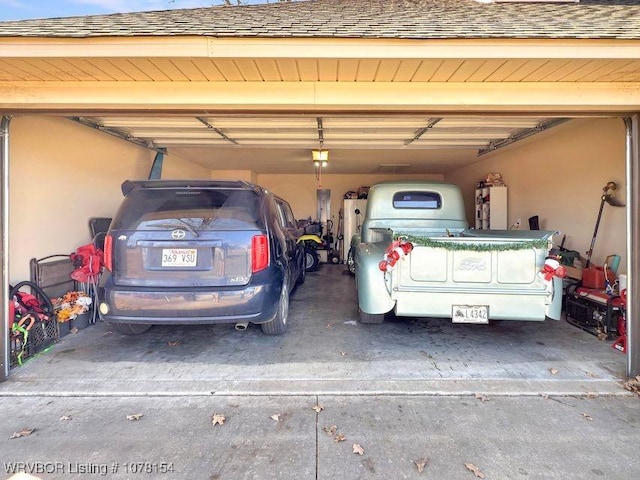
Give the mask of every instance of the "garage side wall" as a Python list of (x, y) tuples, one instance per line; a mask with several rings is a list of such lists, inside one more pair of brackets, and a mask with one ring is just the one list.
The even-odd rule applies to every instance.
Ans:
[[(146, 179), (155, 153), (109, 135), (62, 118), (39, 116), (17, 116), (12, 118), (10, 136), (10, 222), (9, 226), (10, 280), (12, 284), (29, 279), (29, 259), (73, 252), (77, 247), (90, 241), (88, 222), (89, 217), (112, 217), (122, 199), (120, 185), (124, 179)], [(164, 175), (170, 178), (208, 178), (210, 172), (171, 156), (165, 156)]]
[[(475, 184), (491, 172), (501, 172), (508, 187), (508, 225), (512, 225), (517, 219), (521, 219), (521, 229), (529, 229), (528, 217), (539, 215), (541, 229), (556, 229), (567, 235), (565, 247), (579, 252), (584, 257), (589, 248), (597, 217), (603, 187), (610, 181), (616, 182), (618, 188), (614, 196), (624, 204), (626, 195), (625, 166), (625, 130), (623, 119), (611, 118), (607, 119), (586, 119), (574, 120), (546, 132), (539, 134), (480, 158), (479, 163), (448, 173), (445, 179), (461, 186), (465, 196), (467, 216), (471, 222), (474, 215), (474, 194)], [(592, 258), (592, 263), (602, 265), (606, 256), (614, 253), (621, 256), (619, 272), (624, 272), (626, 259), (626, 209), (613, 207), (605, 204)], [(560, 241), (562, 235), (555, 237)]]

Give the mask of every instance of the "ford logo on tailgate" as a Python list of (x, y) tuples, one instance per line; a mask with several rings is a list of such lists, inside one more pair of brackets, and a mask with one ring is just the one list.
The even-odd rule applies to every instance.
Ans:
[(176, 240), (180, 240), (185, 238), (186, 234), (185, 230), (180, 229), (176, 229), (171, 232), (171, 235), (172, 239)]

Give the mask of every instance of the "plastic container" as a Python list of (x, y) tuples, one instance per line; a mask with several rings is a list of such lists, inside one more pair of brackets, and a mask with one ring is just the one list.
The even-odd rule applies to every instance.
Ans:
[(79, 330), (83, 329), (89, 326), (90, 320), (90, 312), (85, 312), (70, 320), (70, 328), (76, 328)]
[[(587, 288), (600, 289), (605, 289), (605, 274), (604, 267), (594, 266), (582, 269), (582, 285)], [(609, 281), (613, 283), (615, 279), (615, 275), (607, 267), (607, 274)]]

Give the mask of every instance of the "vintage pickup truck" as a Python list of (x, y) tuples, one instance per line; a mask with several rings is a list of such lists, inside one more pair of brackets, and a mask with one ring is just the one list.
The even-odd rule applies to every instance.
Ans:
[(401, 181), (378, 184), (370, 188), (365, 216), (360, 233), (351, 240), (354, 256), (356, 284), (361, 323), (381, 323), (386, 313), (392, 311), (398, 316), (449, 318), (456, 323), (488, 323), (490, 319), (541, 321), (548, 317), (559, 320), (562, 303), (562, 268), (548, 256), (555, 231), (485, 230), (468, 229), (461, 192), (456, 185), (434, 182)]

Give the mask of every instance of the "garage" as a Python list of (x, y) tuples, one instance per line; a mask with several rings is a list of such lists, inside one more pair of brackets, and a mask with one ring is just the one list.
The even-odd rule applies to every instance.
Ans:
[[(338, 224), (345, 194), (393, 178), (431, 179), (459, 184), (464, 193), (468, 219), (474, 219), (475, 186), (489, 174), (499, 172), (509, 188), (507, 225), (527, 228), (527, 219), (538, 216), (541, 228), (560, 230), (566, 248), (583, 253), (588, 249), (604, 184), (616, 182), (616, 197), (628, 207), (604, 209), (592, 262), (601, 266), (609, 254), (618, 254), (629, 281), (627, 377), (638, 373), (634, 321), (634, 253), (637, 246), (636, 193), (638, 84), (639, 68), (637, 39), (627, 23), (639, 7), (631, 1), (605, 7), (596, 2), (462, 2), (449, 10), (439, 3), (370, 5), (368, 10), (329, 1), (123, 14), (74, 20), (57, 19), (0, 23), (0, 68), (4, 177), (4, 254), (7, 285), (30, 277), (29, 260), (72, 250), (90, 241), (87, 219), (112, 216), (120, 201), (120, 183), (127, 178), (147, 178), (154, 170), (166, 178), (240, 179), (259, 183), (290, 201), (297, 218), (318, 218), (317, 190), (331, 191), (329, 219)], [(484, 22), (482, 32), (468, 18), (516, 18), (509, 25)], [(329, 151), (328, 167), (317, 170), (312, 161), (313, 150)], [(347, 8), (353, 23), (336, 16), (337, 9)], [(198, 15), (206, 15), (208, 27), (199, 26)], [(436, 20), (446, 18), (446, 34)]]

